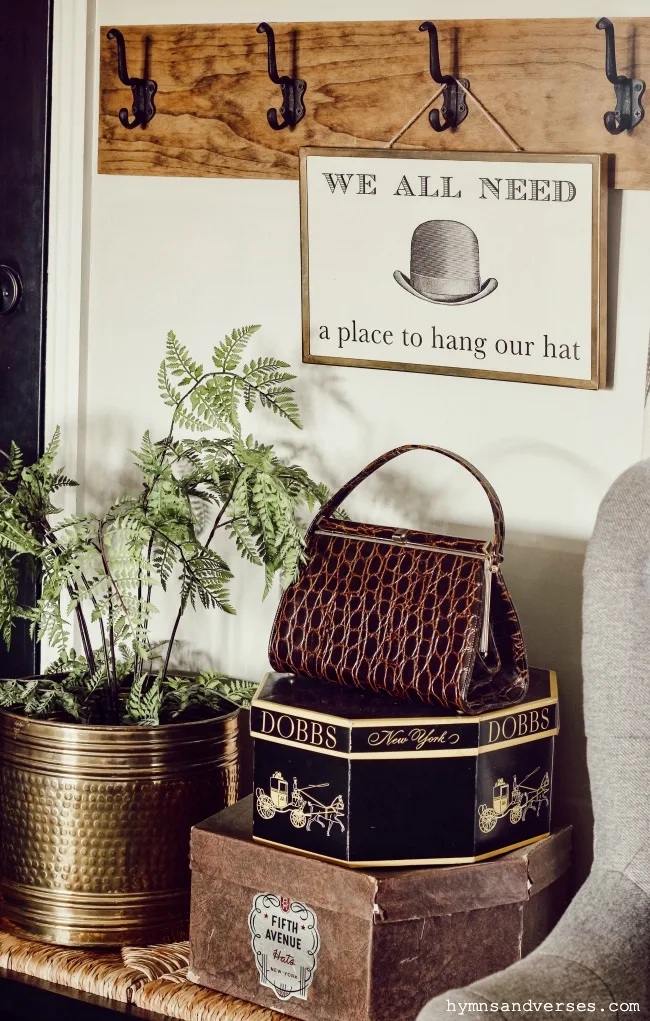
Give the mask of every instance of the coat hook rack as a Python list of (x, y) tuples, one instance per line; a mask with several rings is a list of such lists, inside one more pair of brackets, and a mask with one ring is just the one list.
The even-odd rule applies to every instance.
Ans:
[(127, 108), (121, 108), (118, 114), (120, 122), (125, 128), (132, 129), (140, 125), (144, 128), (149, 121), (154, 117), (156, 110), (153, 99), (157, 89), (157, 83), (147, 77), (148, 71), (148, 39), (146, 40), (144, 78), (132, 78), (128, 75), (126, 58), (125, 43), (123, 35), (118, 29), (112, 28), (107, 33), (107, 39), (116, 39), (117, 47), (117, 56), (118, 76), (121, 82), (132, 89), (133, 95), (133, 108), (134, 120), (130, 122)]
[[(428, 21), (420, 24), (419, 31), (428, 31), (429, 37), (430, 73), (434, 82), (444, 86), (442, 109), (442, 121), (439, 110), (433, 109), (428, 116), (432, 128), (438, 132), (458, 127), (468, 115), (468, 109), (463, 89), (470, 89), (470, 83), (468, 79), (460, 78), (456, 79), (453, 75), (442, 75), (440, 62), (438, 36), (436, 27), (432, 22)], [(459, 88), (458, 81), (462, 84), (463, 88)]]
[(273, 130), (280, 130), (288, 127), (293, 129), (305, 115), (303, 97), (307, 86), (304, 80), (289, 76), (279, 76), (277, 69), (274, 30), (268, 23), (262, 22), (257, 27), (256, 32), (266, 34), (268, 45), (268, 73), (272, 82), (281, 87), (283, 100), (279, 112), (282, 122), (278, 121), (278, 111), (274, 108), (270, 108), (267, 112), (268, 123)]
[(645, 82), (639, 79), (631, 78), (617, 73), (615, 46), (615, 31), (614, 26), (610, 19), (603, 17), (597, 23), (595, 28), (605, 30), (606, 48), (606, 77), (614, 86), (616, 98), (616, 106), (614, 111), (609, 111), (604, 114), (604, 123), (607, 131), (614, 135), (619, 134), (626, 130), (632, 130), (640, 123), (644, 116), (644, 111), (641, 100), (646, 87)]

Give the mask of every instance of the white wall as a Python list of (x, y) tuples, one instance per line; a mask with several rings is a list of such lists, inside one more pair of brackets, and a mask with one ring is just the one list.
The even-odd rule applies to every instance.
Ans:
[[(613, 388), (597, 393), (533, 385), (301, 364), (298, 186), (295, 182), (105, 176), (96, 174), (96, 67), (99, 26), (113, 24), (326, 19), (427, 18), (432, 14), (429, 4), (331, 0), (326, 9), (292, 0), (228, 3), (221, 0), (100, 0), (90, 6), (89, 98), (92, 104), (87, 150), (85, 266), (89, 281), (81, 340), (80, 472), (87, 506), (103, 502), (128, 476), (124, 454), (146, 427), (161, 433), (168, 419), (156, 392), (155, 373), (169, 328), (202, 357), (230, 327), (252, 321), (264, 324), (259, 346), (293, 363), (305, 425), (301, 434), (261, 418), (255, 428), (278, 440), (316, 475), (335, 488), (378, 453), (405, 441), (439, 444), (463, 453), (491, 479), (503, 502), (508, 538), (505, 571), (521, 613), (532, 663), (558, 669), (562, 698), (563, 722), (557, 779), (561, 817), (578, 823), (584, 863), (589, 817), (581, 712), (580, 613), (582, 560), (600, 499), (615, 476), (641, 456), (646, 363), (650, 322), (647, 239), (650, 234), (650, 193), (610, 193), (610, 331), (616, 354)], [(419, 453), (370, 482), (350, 507), (353, 513), (391, 523), (486, 529), (489, 518), (479, 490), (458, 470)], [(253, 680), (267, 668), (266, 644), (277, 595), (261, 604), (262, 578), (249, 569), (241, 571), (234, 587), (237, 618), (199, 612), (184, 622), (181, 637), (203, 662)], [(600, 16), (589, 2), (548, 0), (543, 16)], [(512, 0), (492, 0), (490, 17), (522, 17), (521, 5)], [(610, 4), (609, 17), (647, 14), (646, 1)], [(485, 17), (484, 2), (456, 0), (454, 17)]]

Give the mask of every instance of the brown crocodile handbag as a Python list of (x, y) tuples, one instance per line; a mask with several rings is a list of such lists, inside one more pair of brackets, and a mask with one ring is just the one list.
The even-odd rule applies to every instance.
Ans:
[[(498, 496), (486, 478), (469, 462), (453, 452), (431, 446), (407, 445), (393, 449), (371, 463), (324, 503), (307, 532), (305, 559), (298, 578), (283, 594), (275, 620), (269, 648), (270, 663), (275, 670), (406, 697), (414, 693), (421, 699), (472, 714), (515, 704), (525, 696), (528, 684), (526, 651), (517, 615), (500, 570), (504, 538), (503, 512)], [(491, 542), (360, 523), (333, 517), (333, 512), (359, 483), (396, 456), (414, 449), (426, 449), (445, 456), (464, 466), (480, 483), (488, 496), (494, 517), (495, 535)]]

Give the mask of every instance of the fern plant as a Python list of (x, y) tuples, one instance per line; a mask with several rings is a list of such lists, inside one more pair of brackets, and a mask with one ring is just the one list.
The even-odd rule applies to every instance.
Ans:
[[(328, 492), (299, 466), (285, 463), (271, 447), (242, 432), (241, 415), (259, 406), (301, 427), (288, 364), (268, 356), (244, 359), (248, 343), (259, 326), (237, 328), (213, 349), (211, 366), (203, 368), (170, 331), (157, 378), (161, 397), (170, 410), (169, 430), (158, 440), (146, 432), (134, 457), (143, 482), (137, 495), (122, 495), (105, 513), (64, 516), (56, 505), (57, 491), (77, 484), (55, 465), (59, 443), (58, 428), (42, 457), (28, 466), (14, 442), (2, 456), (0, 471), (0, 634), (8, 648), (16, 620), (27, 620), (34, 636), (56, 650), (58, 658), (44, 678), (0, 681), (0, 706), (36, 716), (62, 715), (83, 723), (126, 723), (152, 725), (215, 710), (227, 700), (241, 706), (249, 703), (253, 686), (212, 672), (193, 677), (172, 675), (170, 669), (178, 628), (186, 611), (198, 606), (234, 613), (230, 597), (231, 568), (213, 546), (217, 534), (227, 536), (240, 556), (264, 569), (266, 596), (277, 574), (284, 585), (294, 579), (302, 556), (304, 532), (298, 514), (326, 498)], [(156, 593), (178, 591), (178, 607), (170, 635), (163, 642), (155, 639)], [(19, 574), (26, 566), (40, 581), (40, 596), (34, 607), (19, 602)], [(81, 646), (75, 648), (73, 623)]]

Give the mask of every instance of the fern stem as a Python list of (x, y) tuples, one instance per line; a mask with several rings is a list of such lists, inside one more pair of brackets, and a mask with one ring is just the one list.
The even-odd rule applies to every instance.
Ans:
[(168, 644), (167, 651), (163, 668), (160, 678), (162, 683), (166, 679), (172, 651), (174, 644), (177, 631), (184, 612), (186, 607), (186, 601), (182, 600), (173, 626)]
[[(167, 677), (167, 673), (177, 631), (188, 601), (182, 598), (179, 608), (171, 633), (161, 677), (162, 682)], [(218, 513), (207, 540), (204, 544), (205, 548), (209, 547), (213, 537), (223, 518), (223, 516), (234, 495), (238, 481), (241, 476), (242, 472), (240, 471), (234, 481), (226, 499)], [(193, 574), (189, 565), (183, 555), (184, 569)]]
[(121, 604), (132, 632), (134, 632), (125, 602), (110, 569), (103, 536), (104, 521), (100, 521), (98, 525), (98, 546), (94, 546), (99, 553), (106, 577), (109, 582), (108, 597), (108, 641), (106, 635), (103, 619), (100, 619), (106, 664), (106, 673), (111, 715), (115, 718), (110, 721), (116, 724), (119, 720), (119, 698), (113, 623), (113, 609), (111, 584)]
[(215, 520), (209, 535), (205, 544), (204, 543), (205, 548), (209, 547), (217, 529), (219, 528), (225, 511), (231, 502), (233, 498), (236, 488), (243, 471), (240, 471), (237, 475), (233, 483), (226, 499), (216, 516)]
[[(77, 608), (81, 611), (81, 620), (83, 624), (82, 639), (86, 653), (86, 658), (91, 675), (97, 672), (97, 667), (86, 621), (79, 603)], [(105, 629), (101, 615), (98, 620), (106, 671), (107, 685), (110, 685), (110, 666)], [(109, 690), (106, 694), (106, 723), (117, 723), (119, 718), (118, 708)], [(94, 607), (98, 609), (98, 604), (85, 574), (81, 572), (81, 578), (87, 594)], [(86, 642), (83, 638), (84, 631), (86, 636)], [(77, 599), (79, 599), (79, 592), (77, 588)], [(80, 621), (80, 631), (82, 630)]]
[(95, 672), (96, 668), (89, 631), (80, 601), (80, 595), (77, 589), (74, 595), (72, 588), (68, 585), (68, 590), (71, 600), (76, 602), (75, 613), (79, 628), (80, 636), (84, 650), (86, 660), (89, 669), (91, 673)]
[(119, 721), (119, 704), (115, 686), (111, 680), (109, 650), (103, 618), (99, 618), (99, 624), (105, 665), (106, 679), (105, 692), (106, 696), (105, 700), (106, 706), (106, 722), (110, 724), (117, 724)]
[(185, 554), (181, 545), (173, 540), (168, 536), (159, 528), (148, 521), (148, 525), (152, 530), (152, 531), (160, 535), (168, 543), (178, 551), (183, 565), (183, 569), (187, 571), (198, 584), (198, 579), (195, 572), (192, 569), (189, 562), (185, 556)]
[(109, 649), (111, 657), (111, 663), (113, 675), (112, 678), (112, 684), (114, 692), (113, 699), (114, 704), (117, 705), (117, 693), (118, 681), (115, 648), (114, 623), (114, 614), (112, 600), (112, 595), (109, 588), (108, 595), (108, 633)]
[[(176, 413), (175, 409), (166, 440), (158, 461), (162, 465), (166, 452), (172, 444)], [(145, 521), (147, 516), (149, 498), (158, 480), (154, 480), (149, 486), (145, 486), (142, 498), (142, 510)], [(142, 583), (142, 568), (140, 567), (137, 593), (138, 619), (143, 620)], [(138, 680), (144, 664), (143, 657), (140, 652), (136, 652), (134, 663), (134, 678)], [(152, 532), (148, 544), (146, 562), (148, 574), (151, 566), (154, 539)], [(144, 605), (149, 607), (151, 603), (152, 591), (152, 586), (150, 582), (147, 587), (147, 591)], [(148, 631), (149, 613), (144, 616), (143, 632), (145, 637)]]
[[(95, 672), (96, 666), (88, 627), (81, 602), (81, 594), (76, 584), (68, 583), (66, 587), (71, 599), (75, 604), (75, 614), (79, 628), (80, 635), (87, 663), (91, 673)], [(48, 543), (60, 558), (63, 554), (63, 550), (53, 533), (49, 521), (44, 518), (35, 523), (36, 536), (43, 544)], [(87, 589), (87, 582), (83, 579)]]
[[(149, 613), (146, 613), (143, 621), (143, 585), (142, 564), (140, 563), (139, 569), (137, 595), (138, 619), (143, 622), (142, 628), (143, 632), (143, 640), (146, 636), (148, 631)], [(144, 663), (143, 657), (140, 651), (136, 651), (134, 662), (134, 679), (138, 682)], [(147, 548), (146, 564), (148, 571), (151, 563), (154, 540), (152, 532), (150, 536)], [(147, 593), (145, 601), (145, 605), (149, 608), (151, 602), (152, 590), (152, 586), (150, 582), (147, 588)], [(146, 502), (142, 509), (146, 514)]]
[(98, 535), (99, 545), (95, 547), (100, 554), (105, 573), (112, 586), (121, 605), (132, 631), (135, 631), (131, 623), (128, 609), (124, 599), (110, 568), (103, 538), (103, 531), (104, 523), (100, 522), (98, 529)]
[[(116, 697), (111, 689), (110, 680), (110, 663), (107, 640), (103, 618), (99, 616), (98, 620), (105, 664), (106, 678), (106, 696), (105, 700), (106, 708), (106, 723), (119, 723), (119, 705)], [(97, 668), (84, 615), (84, 626), (88, 639), (89, 655), (86, 656), (91, 674), (95, 673)], [(94, 607), (98, 610), (98, 604), (85, 574), (81, 572), (81, 578), (88, 596)]]

